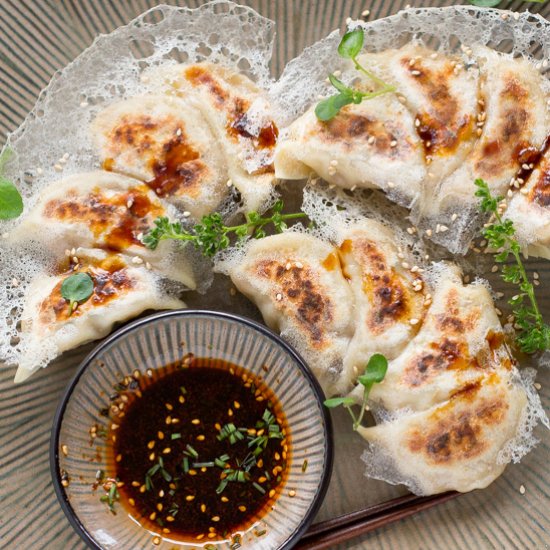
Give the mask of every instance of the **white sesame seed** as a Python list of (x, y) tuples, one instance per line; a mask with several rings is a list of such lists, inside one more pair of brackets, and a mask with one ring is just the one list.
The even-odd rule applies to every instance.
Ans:
[(398, 258), (403, 259), (404, 257), (403, 253), (401, 252), (400, 252), (397, 254)]
[(449, 228), (448, 227), (444, 225), (440, 225), (439, 231), (441, 232), (445, 232), (448, 231)]
[(503, 20), (507, 20), (509, 16), (509, 15), (505, 13), (501, 15), (501, 19)]
[(419, 127), (420, 125), (420, 121), (417, 117), (417, 119), (415, 119), (415, 127)]
[(148, 76), (144, 75), (142, 75), (140, 79), (142, 83), (148, 83), (150, 79), (149, 78)]
[(407, 227), (407, 232), (408, 234), (413, 235), (414, 233), (414, 232), (413, 228), (409, 227), (408, 229)]
[(526, 490), (524, 485), (522, 484), (519, 489), (520, 494), (525, 494)]
[(334, 76), (339, 77), (340, 77), (342, 73), (341, 72), (340, 70), (336, 70), (333, 72)]
[(231, 179), (227, 179), (229, 180), (226, 182), (227, 187), (231, 187), (233, 183)]
[(78, 257), (74, 256), (73, 255), (72, 260), (76, 265), (77, 263), (78, 265), (79, 261)]
[(177, 128), (176, 132), (176, 136), (181, 136), (182, 132), (181, 128)]
[(54, 170), (58, 172), (61, 172), (63, 170), (63, 166), (59, 164), (55, 164), (54, 166)]
[(413, 70), (412, 72), (411, 70), (411, 75), (416, 76), (417, 76), (421, 75), (421, 71), (417, 70)]
[(285, 265), (286, 270), (290, 270), (291, 268), (291, 263), (289, 262), (287, 262), (286, 267)]
[(281, 301), (283, 297), (281, 293), (278, 293), (276, 296), (276, 300), (279, 301)]
[(417, 272), (419, 269), (417, 265), (414, 265), (411, 269), (410, 271), (413, 273)]
[(533, 274), (533, 278), (536, 280), (537, 279), (539, 279), (539, 276), (538, 272), (534, 272)]
[(437, 226), (436, 227), (435, 231), (436, 235), (438, 232), (439, 234), (440, 228), (441, 227), (439, 223), (435, 225)]
[(539, 286), (540, 285), (540, 281), (538, 280), (534, 280), (533, 283), (535, 286)]
[(335, 184), (331, 184), (330, 186), (329, 184), (329, 189), (334, 189), (336, 187)]
[(387, 183), (387, 184), (389, 188), (393, 188), (395, 187), (395, 183), (391, 181)]
[(513, 196), (513, 192), (510, 188), (507, 192), (507, 196), (510, 197), (512, 197)]
[(374, 136), (370, 136), (367, 141), (367, 144), (372, 145), (374, 143), (375, 139), (375, 137)]
[(409, 269), (410, 265), (406, 262), (402, 262), (401, 265), (404, 269)]
[(14, 278), (12, 280), (12, 284), (14, 287), (18, 287), (20, 283), (18, 279)]
[(428, 255), (427, 253), (424, 257), (424, 258), (426, 261), (430, 259), (429, 253)]
[(540, 383), (536, 382), (534, 384), (535, 389), (540, 390), (542, 389), (542, 385)]
[(504, 297), (504, 293), (500, 292), (497, 292), (495, 295), (497, 299), (502, 299), (500, 298)]
[(392, 148), (397, 146), (397, 142), (396, 140), (392, 140), (391, 142), (390, 140), (390, 147), (392, 147)]
[(497, 265), (493, 265), (491, 269), (492, 274), (493, 273), (495, 273), (499, 270), (499, 266)]
[(405, 96), (401, 95), (398, 95), (397, 97), (398, 101), (402, 102), (400, 103), (405, 103), (406, 101), (406, 100)]
[(334, 167), (338, 165), (338, 160), (334, 159), (329, 162), (329, 165)]
[(350, 188), (350, 192), (351, 190), (352, 192), (356, 190), (357, 186), (358, 185), (354, 185)]
[(513, 15), (513, 16), (515, 20), (519, 20), (520, 16), (521, 15), (517, 12), (516, 11)]
[(457, 213), (453, 213), (451, 217), (451, 221), (455, 221), (458, 217), (458, 214)]
[(88, 106), (89, 105), (88, 102), (84, 101), (83, 100), (80, 104), (80, 108), (81, 107), (83, 108)]
[(419, 320), (415, 318), (411, 318), (409, 321), (409, 322), (411, 325), (415, 325), (419, 323)]
[(43, 169), (39, 167), (36, 171), (38, 175), (42, 175), (43, 173)]
[(436, 59), (438, 56), (439, 55), (435, 52), (431, 54), (430, 57), (432, 59)]
[(500, 309), (496, 308), (495, 307), (495, 312), (496, 312), (498, 316), (502, 316), (502, 311)]
[(71, 257), (72, 256), (75, 256), (76, 254), (76, 249), (74, 248), (72, 248), (70, 252)]
[(140, 257), (136, 256), (132, 258), (132, 263), (139, 265), (139, 264), (143, 264), (143, 260)]
[(150, 263), (148, 262), (146, 262), (145, 265), (146, 269), (150, 270), (152, 267)]
[(520, 191), (521, 194), (526, 195), (530, 192), (529, 191), (527, 188), (522, 188)]
[(295, 262), (295, 266), (296, 268), (301, 269), (303, 268), (303, 264), (300, 262)]
[(362, 17), (368, 17), (370, 14), (370, 10), (366, 9), (367, 10), (364, 10), (361, 14)]
[(130, 198), (127, 202), (126, 204), (127, 208), (127, 209), (131, 209), (131, 207), (132, 207), (134, 203), (134, 199), (132, 198)]
[(183, 213), (183, 217), (187, 217), (191, 216), (191, 213), (188, 211), (184, 211)]
[(346, 20), (346, 24), (348, 25), (352, 22), (352, 18), (351, 17), (347, 17)]
[(427, 229), (425, 232), (428, 237), (431, 237), (433, 233), (432, 229)]
[(334, 176), (336, 174), (336, 170), (333, 166), (329, 166), (328, 171), (329, 176)]

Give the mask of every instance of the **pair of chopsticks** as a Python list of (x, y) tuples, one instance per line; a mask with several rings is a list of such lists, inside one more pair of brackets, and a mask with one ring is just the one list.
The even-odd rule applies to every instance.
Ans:
[(431, 496), (421, 497), (411, 494), (401, 497), (354, 512), (312, 525), (297, 545), (295, 550), (319, 550), (331, 547), (389, 524), (393, 522), (452, 499), (461, 494), (457, 492), (449, 492)]

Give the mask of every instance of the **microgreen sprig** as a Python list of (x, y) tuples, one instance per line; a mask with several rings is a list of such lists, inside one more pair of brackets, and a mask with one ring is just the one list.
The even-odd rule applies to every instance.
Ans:
[(506, 282), (518, 285), (520, 291), (510, 299), (509, 303), (512, 307), (516, 326), (518, 330), (516, 340), (518, 346), (521, 351), (529, 354), (550, 348), (550, 326), (545, 323), (537, 303), (533, 286), (528, 277), (521, 256), (521, 247), (515, 236), (515, 229), (511, 219), (503, 220), (499, 210), (499, 204), (504, 197), (493, 197), (487, 183), (481, 179), (476, 179), (475, 184), (478, 188), (475, 195), (481, 199), (480, 204), (481, 211), (485, 213), (491, 213), (494, 218), (495, 222), (485, 226), (482, 233), (490, 248), (496, 249), (495, 259), (497, 263), (504, 264), (512, 256), (516, 265), (502, 265), (502, 279)]
[(347, 409), (353, 420), (353, 429), (356, 430), (361, 426), (370, 392), (375, 383), (381, 383), (386, 375), (388, 364), (386, 357), (381, 354), (375, 354), (370, 357), (363, 375), (359, 376), (358, 381), (364, 387), (363, 396), (360, 413), (357, 417), (350, 407), (356, 404), (355, 399), (351, 397), (339, 397), (325, 400), (324, 405), (328, 408), (334, 408), (341, 405)]
[(357, 57), (363, 48), (364, 38), (364, 32), (360, 27), (345, 33), (338, 47), (338, 52), (341, 57), (345, 59), (350, 59), (354, 64), (355, 69), (363, 73), (377, 85), (379, 89), (372, 92), (363, 92), (349, 87), (340, 80), (333, 74), (328, 75), (329, 81), (338, 92), (338, 94), (333, 95), (319, 102), (315, 109), (315, 113), (318, 119), (322, 121), (328, 121), (335, 117), (339, 112), (342, 107), (351, 104), (359, 104), (364, 100), (371, 99), (383, 94), (395, 91), (395, 87), (388, 84), (371, 72), (365, 68), (358, 62)]
[(231, 244), (229, 234), (235, 234), (239, 240), (243, 240), (250, 234), (257, 239), (265, 237), (266, 233), (264, 227), (270, 224), (274, 226), (275, 232), (282, 233), (287, 227), (286, 221), (306, 217), (304, 213), (283, 214), (284, 201), (278, 200), (271, 209), (271, 215), (264, 217), (254, 211), (246, 214), (246, 222), (240, 225), (230, 226), (225, 226), (220, 213), (215, 213), (204, 216), (199, 223), (194, 226), (191, 231), (185, 230), (179, 222), (172, 222), (166, 217), (159, 217), (154, 222), (156, 226), (143, 236), (142, 241), (149, 249), (156, 249), (160, 242), (164, 240), (175, 240), (191, 242), (204, 256), (211, 257)]
[(101, 502), (106, 502), (108, 505), (110, 511), (114, 514), (116, 513), (114, 507), (115, 502), (120, 499), (120, 494), (119, 494), (116, 481), (111, 481), (110, 487), (106, 494), (101, 496), (100, 499)]
[(93, 293), (94, 289), (94, 283), (92, 277), (87, 273), (74, 273), (63, 280), (60, 291), (63, 298), (69, 302), (69, 316), (71, 316), (77, 305), (83, 303), (88, 300)]
[(5, 148), (0, 157), (0, 220), (7, 220), (17, 218), (23, 211), (23, 201), (21, 196), (15, 185), (3, 176), (5, 166), (13, 156), (13, 151), (9, 148)]

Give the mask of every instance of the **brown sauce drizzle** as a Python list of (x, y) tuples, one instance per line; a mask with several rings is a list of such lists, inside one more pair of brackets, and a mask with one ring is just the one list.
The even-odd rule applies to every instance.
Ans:
[[(237, 532), (249, 529), (277, 501), (287, 476), (290, 457), (289, 429), (281, 405), (264, 381), (244, 368), (218, 359), (197, 358), (190, 354), (181, 361), (152, 371), (150, 376), (134, 376), (121, 390), (109, 433), (108, 473), (124, 484), (119, 487), (120, 502), (128, 513), (147, 529), (161, 536), (197, 544), (227, 539)], [(260, 434), (273, 432), (265, 422), (266, 411), (272, 415), (272, 425), (280, 435), (268, 439), (265, 447), (251, 462), (245, 482), (230, 481), (220, 490), (221, 482), (249, 456), (256, 447), (249, 443)], [(219, 437), (229, 423), (241, 429), (242, 438), (236, 441)], [(223, 456), (221, 465), (213, 461)]]

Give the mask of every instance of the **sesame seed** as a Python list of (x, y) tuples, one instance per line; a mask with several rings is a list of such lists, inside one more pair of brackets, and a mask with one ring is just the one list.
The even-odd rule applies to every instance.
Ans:
[(167, 448), (164, 448), (162, 452), (164, 453), (162, 454), (169, 454), (171, 452), (171, 448), (169, 447), (165, 447)]
[(246, 506), (242, 505), (241, 505), (238, 507), (239, 511), (244, 512), (246, 511)]
[(492, 273), (496, 273), (499, 269), (499, 266), (495, 264), (495, 265), (492, 266), (491, 271)]
[(140, 265), (138, 264), (143, 264), (143, 259), (137, 256), (136, 256), (132, 258), (132, 263), (135, 264)]
[(422, 73), (418, 70), (413, 70), (412, 72), (411, 70), (411, 75), (414, 76), (420, 76), (421, 74)]
[(159, 536), (155, 536), (152, 540), (152, 543), (155, 545), (159, 545), (161, 541), (161, 538)]
[(290, 496), (291, 498), (295, 496), (296, 495), (296, 491), (294, 490), (290, 490), (288, 494), (289, 494), (289, 498)]
[(68, 446), (65, 444), (61, 446), (62, 453), (66, 456), (68, 456)]
[(189, 211), (184, 211), (183, 214), (184, 217), (188, 217), (192, 215), (191, 214)]
[(404, 269), (409, 269), (410, 267), (410, 265), (406, 262), (402, 262), (401, 265)]
[(370, 145), (374, 144), (375, 140), (375, 137), (374, 136), (370, 136), (367, 141), (367, 144)]
[(534, 272), (533, 275), (533, 277), (535, 280), (539, 279), (539, 275), (538, 272)]
[(223, 496), (221, 497), (221, 501), (225, 503), (229, 501), (229, 499), (227, 497)]
[(196, 425), (200, 424), (200, 420), (198, 419), (194, 419), (190, 422), (195, 425)]
[(448, 227), (444, 225), (440, 225), (439, 231), (441, 232), (445, 232), (448, 231), (449, 228)]
[(268, 494), (269, 498), (273, 498), (274, 497), (276, 493), (275, 489), (271, 489)]
[(425, 232), (428, 237), (431, 237), (433, 233), (432, 229), (427, 229)]
[(55, 164), (54, 166), (54, 170), (58, 172), (61, 172), (63, 170), (63, 166), (59, 164)]
[(334, 167), (338, 165), (338, 160), (334, 159), (329, 162), (330, 167), (331, 166), (335, 166)]
[(370, 14), (370, 10), (366, 9), (367, 10), (364, 10), (361, 14), (362, 17), (368, 17)]
[(395, 187), (395, 183), (390, 181), (390, 182), (387, 183), (387, 184), (389, 188), (393, 188)]
[(206, 512), (206, 506), (205, 504), (201, 504), (200, 507), (201, 512), (204, 513)]
[(196, 536), (196, 540), (202, 540), (205, 536), (204, 534), (200, 534)]
[(415, 119), (415, 127), (419, 127), (420, 125), (420, 121), (417, 117), (417, 119)]
[(20, 283), (18, 279), (17, 278), (13, 278), (11, 282), (14, 287), (18, 287)]
[(163, 507), (162, 503), (157, 503), (157, 509), (159, 512), (162, 511)]
[(227, 187), (231, 187), (233, 183), (231, 179), (227, 179), (229, 180), (226, 182)]
[(453, 213), (451, 217), (451, 220), (454, 221), (458, 218), (458, 214), (457, 213)]
[(508, 19), (509, 15), (505, 13), (501, 15), (501, 19), (505, 21)]
[(281, 301), (283, 298), (282, 294), (280, 293), (279, 292), (276, 296), (276, 300), (279, 301)]
[(39, 167), (36, 171), (38, 175), (42, 175), (43, 173), (43, 169)]
[(199, 435), (195, 438), (199, 441), (203, 441), (205, 440), (205, 436), (201, 434), (202, 435)]
[(152, 512), (149, 516), (149, 519), (152, 521), (154, 521), (156, 517), (156, 512)]
[(524, 485), (522, 484), (519, 489), (520, 494), (525, 494), (526, 490)]
[(328, 171), (329, 176), (332, 176), (336, 174), (336, 170), (333, 166), (329, 166)]
[(155, 459), (155, 454), (153, 451), (149, 456), (149, 460), (152, 461)]
[(541, 390), (542, 389), (542, 385), (540, 383), (536, 382), (535, 381), (534, 386), (537, 390)]
[(219, 522), (220, 520), (220, 516), (214, 516), (210, 519), (214, 522)]
[(519, 20), (520, 16), (521, 15), (517, 12), (516, 11), (513, 15), (513, 16), (515, 20)]
[(163, 438), (164, 440), (164, 433), (162, 431), (158, 431), (157, 434), (158, 439), (162, 440)]
[(392, 140), (391, 142), (390, 140), (390, 147), (392, 147), (392, 148), (397, 146), (397, 142), (396, 140)]
[(419, 320), (415, 318), (411, 318), (409, 321), (410, 324), (414, 326), (415, 325), (419, 323)]

